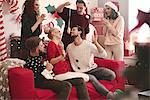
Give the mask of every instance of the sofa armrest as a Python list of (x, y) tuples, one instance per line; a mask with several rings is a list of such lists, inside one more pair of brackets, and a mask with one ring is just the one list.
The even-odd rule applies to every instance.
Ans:
[(122, 74), (125, 68), (125, 64), (124, 61), (118, 61), (105, 59), (99, 58), (94, 58), (95, 63), (100, 67), (104, 67), (110, 69), (115, 72), (116, 76), (116, 80), (118, 84), (119, 82), (120, 86), (121, 84), (123, 88), (125, 84), (125, 79), (124, 79)]
[(15, 67), (17, 68), (10, 68), (8, 71), (8, 79), (10, 91), (11, 99), (23, 99), (21, 98), (26, 99), (24, 98), (28, 99), (31, 98), (29, 99), (33, 98), (32, 99), (36, 97), (35, 93), (34, 82), (34, 76), (32, 71), (28, 69), (19, 67)]

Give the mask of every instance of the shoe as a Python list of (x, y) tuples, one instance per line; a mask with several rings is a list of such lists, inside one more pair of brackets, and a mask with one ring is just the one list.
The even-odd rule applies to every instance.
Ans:
[(118, 99), (121, 95), (122, 96), (123, 93), (125, 93), (121, 90), (119, 89), (116, 89), (114, 93), (110, 91), (107, 95), (107, 99), (110, 100), (117, 100), (117, 97)]
[(116, 89), (114, 93), (115, 100), (121, 100), (119, 99), (123, 96), (124, 92), (122, 90), (118, 89)]
[(114, 100), (115, 98), (115, 97), (114, 93), (110, 91), (107, 95), (106, 98), (107, 96), (107, 100)]
[(116, 89), (114, 93), (116, 95), (120, 95), (124, 93), (122, 90), (118, 89)]

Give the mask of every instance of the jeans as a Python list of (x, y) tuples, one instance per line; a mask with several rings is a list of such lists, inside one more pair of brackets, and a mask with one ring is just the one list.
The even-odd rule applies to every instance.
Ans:
[(39, 82), (36, 82), (35, 85), (36, 88), (47, 89), (49, 89), (55, 92), (56, 93), (58, 98), (56, 99), (61, 100), (68, 100), (69, 94), (70, 94), (72, 85), (68, 82), (66, 81), (52, 80), (51, 79), (49, 80), (45, 79)]
[(98, 92), (103, 95), (106, 96), (107, 96), (107, 95), (109, 91), (109, 90), (104, 87), (99, 81), (100, 80), (106, 80), (110, 81), (115, 79), (116, 75), (115, 74), (112, 70), (105, 68), (96, 68), (90, 71), (86, 72), (89, 76), (89, 78), (93, 85), (97, 91)]
[(75, 87), (77, 91), (77, 95), (79, 100), (90, 100), (88, 92), (86, 85), (86, 84), (83, 78), (72, 78), (74, 79), (69, 79), (65, 81), (70, 82), (74, 87), (75, 85)]

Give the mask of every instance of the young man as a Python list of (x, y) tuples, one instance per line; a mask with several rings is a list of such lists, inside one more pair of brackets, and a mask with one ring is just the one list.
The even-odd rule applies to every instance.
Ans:
[(53, 79), (49, 79), (49, 80), (44, 77), (41, 73), (42, 73), (44, 69), (51, 70), (52, 70), (53, 66), (50, 63), (46, 64), (46, 67), (43, 63), (42, 55), (41, 57), (39, 54), (41, 51), (44, 51), (44, 45), (42, 41), (38, 36), (33, 36), (35, 37), (29, 37), (31, 38), (27, 39), (26, 43), (26, 47), (29, 49), (30, 53), (30, 57), (28, 57), (26, 62), (25, 67), (32, 70), (34, 74), (35, 86), (37, 88), (45, 89), (49, 89), (52, 90), (58, 94), (58, 100), (67, 100), (72, 87), (70, 83), (68, 82), (55, 80)]
[(69, 4), (71, 3), (67, 2), (61, 5), (57, 8), (57, 11), (58, 13), (65, 22), (66, 23), (65, 26), (64, 32), (63, 34), (62, 41), (64, 44), (64, 46), (65, 50), (69, 43), (70, 44), (72, 41), (73, 43), (73, 40), (70, 35), (70, 28), (71, 28), (76, 25), (78, 25), (82, 27), (86, 34), (85, 33), (84, 36), (84, 40), (86, 37), (87, 32), (88, 34), (89, 32), (89, 26), (90, 20), (90, 16), (88, 15), (86, 10), (87, 10), (85, 2), (82, 0), (77, 0), (76, 3), (76, 8), (78, 9), (74, 10), (70, 9), (65, 7), (71, 5)]
[(95, 36), (93, 36), (93, 43), (87, 41), (82, 39), (83, 30), (80, 26), (76, 26), (72, 28), (71, 35), (73, 39), (74, 37), (74, 42), (68, 45), (67, 50), (68, 55), (71, 63), (71, 65), (74, 71), (79, 72), (87, 73), (89, 76), (90, 80), (97, 91), (101, 94), (105, 96), (110, 99), (113, 99), (115, 95), (110, 91), (103, 86), (98, 80), (106, 80), (110, 81), (114, 79), (115, 79), (115, 73), (111, 70), (105, 68), (97, 67), (96, 63), (94, 63), (94, 56), (101, 57), (105, 57), (107, 56), (106, 52), (100, 45), (97, 41), (98, 36), (95, 33)]

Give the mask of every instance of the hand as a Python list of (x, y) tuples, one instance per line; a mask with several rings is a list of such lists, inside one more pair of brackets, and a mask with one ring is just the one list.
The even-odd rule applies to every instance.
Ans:
[(59, 61), (65, 61), (65, 59), (64, 55), (60, 55), (59, 57), (60, 57)]
[(70, 34), (71, 32), (71, 28), (69, 26), (67, 29), (67, 33)]
[(66, 57), (66, 53), (65, 50), (62, 50), (62, 53), (64, 54), (62, 54), (64, 58)]
[(43, 19), (46, 17), (45, 13), (44, 15), (43, 13), (40, 17)]
[(38, 22), (41, 23), (42, 23), (42, 22), (46, 16), (47, 15), (43, 14), (38, 18)]
[(51, 70), (53, 69), (53, 65), (50, 63), (48, 62), (50, 61), (46, 61), (46, 69), (50, 71)]
[(63, 6), (68, 6), (72, 3), (69, 2), (67, 2), (63, 4), (65, 5)]
[(109, 20), (108, 20), (104, 18), (103, 19), (103, 24), (107, 26), (107, 28), (110, 24)]
[(94, 30), (94, 35), (92, 37), (92, 42), (95, 43), (97, 42), (98, 38), (97, 32), (98, 31)]

